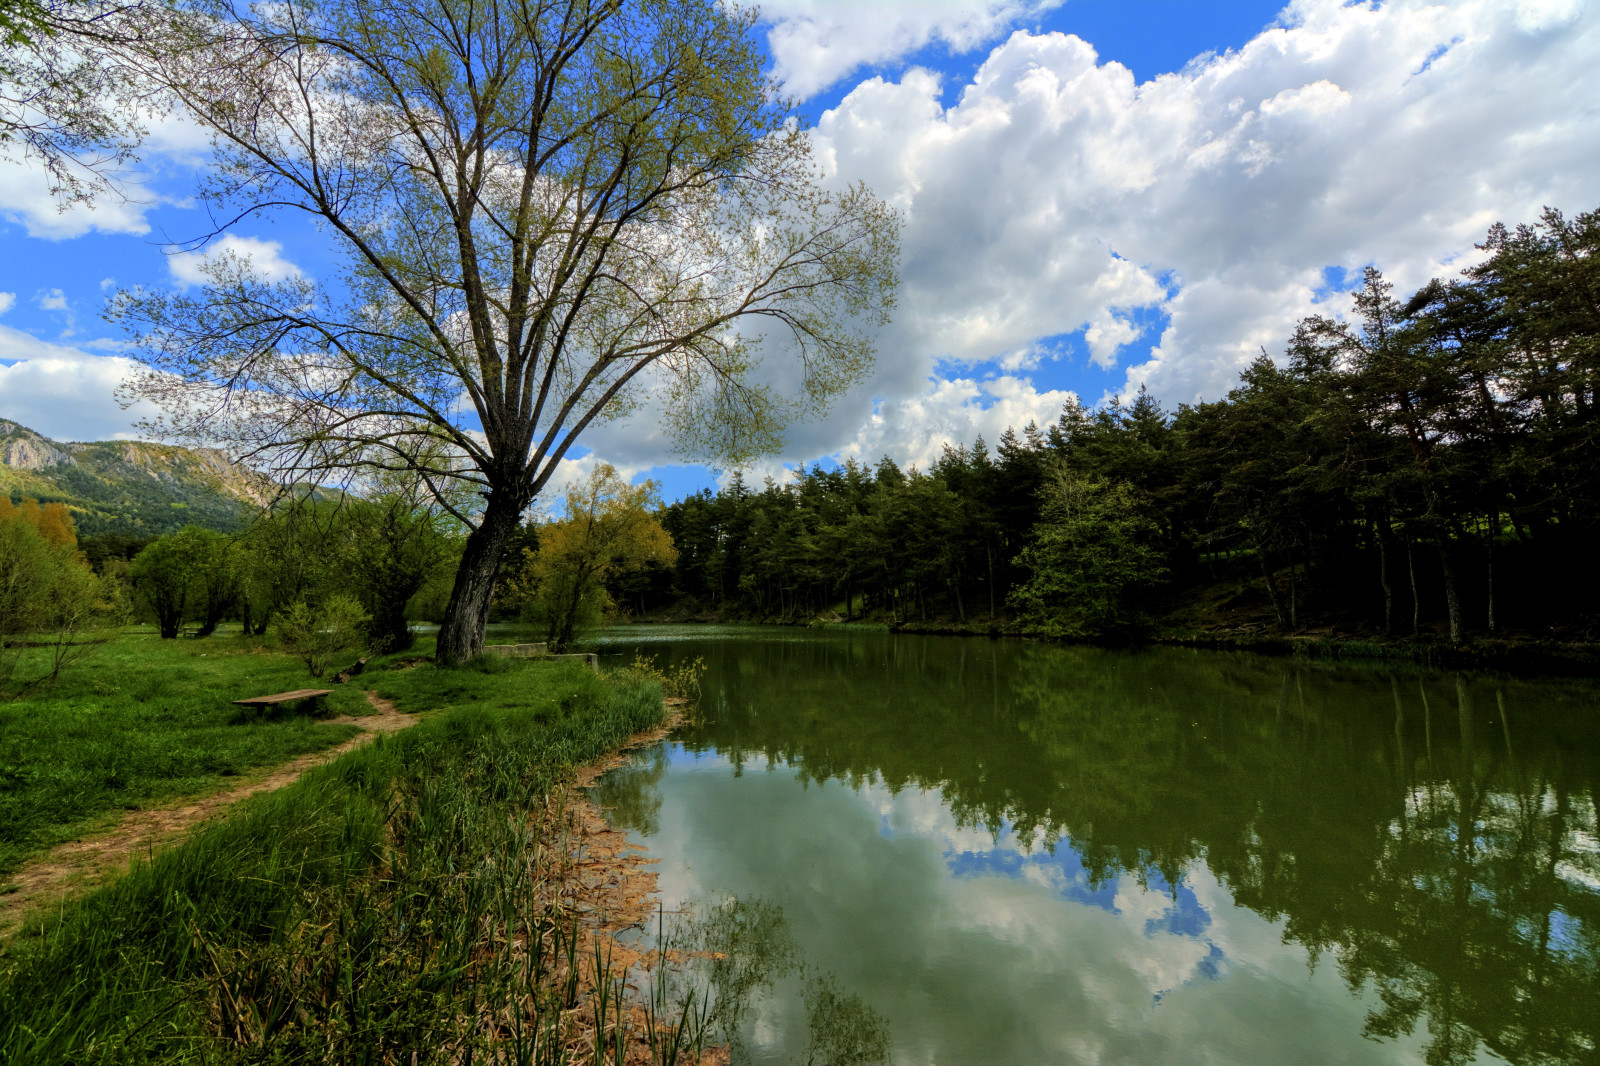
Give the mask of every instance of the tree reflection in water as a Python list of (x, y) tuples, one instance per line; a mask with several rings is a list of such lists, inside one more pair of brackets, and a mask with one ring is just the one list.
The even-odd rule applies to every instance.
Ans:
[[(1483, 1046), (1514, 1063), (1592, 1062), (1600, 1039), (1600, 838), (1595, 804), (1600, 728), (1593, 685), (1475, 679), (1423, 671), (1353, 670), (1235, 655), (1168, 650), (1132, 652), (856, 632), (812, 638), (753, 639), (743, 630), (736, 639), (694, 641), (682, 653), (707, 657), (706, 714), (677, 738), (690, 752), (715, 752), (732, 762), (790, 766), (805, 780), (937, 789), (960, 823), (1075, 852), (1092, 888), (1125, 875), (1178, 887), (1186, 871), (1202, 861), (1240, 904), (1275, 922), (1317, 959), (1330, 957), (1351, 989), (1377, 993), (1365, 1032), (1378, 1039), (1424, 1030), (1429, 1063), (1465, 1063)], [(610, 780), (604, 800), (629, 824), (650, 833), (652, 783), (665, 768), (659, 763)]]

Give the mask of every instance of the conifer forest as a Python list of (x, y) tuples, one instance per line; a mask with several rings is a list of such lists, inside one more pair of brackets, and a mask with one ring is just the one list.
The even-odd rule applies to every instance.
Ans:
[(1263, 350), (1224, 400), (1168, 407), (1147, 392), (1091, 410), (1071, 402), (1053, 424), (1016, 427), (995, 441), (950, 447), (926, 470), (847, 462), (830, 470), (814, 464), (783, 483), (750, 484), (742, 477), (667, 506), (663, 521), (678, 550), (676, 564), (630, 575), (614, 597), (636, 611), (795, 621), (824, 615), (971, 626), (1000, 621), (1049, 636), (1133, 638), (1157, 626), (1424, 636), (1452, 642), (1508, 633), (1590, 640), (1597, 580), (1591, 557), (1600, 518), (1600, 209), (1570, 218), (1549, 209), (1537, 223), (1490, 229), (1479, 265), (1406, 294), (1369, 267), (1353, 297), (1353, 313), (1303, 318), (1277, 360)]

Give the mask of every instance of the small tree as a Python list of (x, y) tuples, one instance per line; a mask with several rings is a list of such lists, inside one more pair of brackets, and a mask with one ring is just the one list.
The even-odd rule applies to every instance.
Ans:
[(453, 562), (460, 546), (448, 535), (454, 521), (436, 505), (428, 492), (415, 480), (387, 479), (373, 499), (346, 501), (338, 522), (342, 534), (336, 560), (341, 573), (371, 616), (372, 646), (390, 652), (408, 649), (414, 641), (406, 611), (413, 598), (445, 566)]
[(659, 508), (658, 487), (652, 480), (633, 487), (608, 464), (599, 464), (588, 478), (571, 486), (566, 493), (564, 518), (540, 526), (537, 553), (529, 553), (513, 590), (525, 596), (525, 615), (545, 625), (550, 643), (557, 651), (570, 645), (582, 627), (600, 622), (611, 605), (605, 583), (616, 575), (653, 563), (671, 564), (677, 556), (671, 540), (654, 512)]
[(237, 601), (239, 585), (238, 570), (229, 539), (223, 534), (192, 525), (156, 540), (131, 562), (128, 573), (139, 602), (157, 624), (162, 639), (176, 638), (184, 621), (197, 617), (201, 624), (199, 635), (208, 636)]
[(317, 597), (326, 582), (328, 546), (333, 542), (333, 506), (304, 496), (292, 496), (260, 519), (240, 538), (240, 612), (247, 631), (265, 635), (274, 616), (298, 600)]
[(67, 665), (86, 654), (91, 646), (80, 640), (84, 632), (114, 619), (117, 614), (101, 582), (77, 553), (69, 515), (58, 505), (37, 506), (32, 500), (17, 508), (2, 496), (0, 510), (0, 686), (7, 686), (13, 680), (24, 641), (43, 645), (49, 650), (50, 668), (46, 676), (35, 680), (54, 679)]
[(274, 620), (273, 631), (284, 650), (304, 661), (313, 677), (322, 677), (330, 665), (341, 656), (366, 646), (366, 634), (371, 618), (355, 598), (346, 594), (336, 594), (328, 597), (315, 609), (304, 600), (295, 602)]
[(190, 603), (192, 560), (186, 556), (184, 544), (171, 535), (158, 540), (145, 549), (130, 563), (128, 573), (140, 606), (155, 620), (161, 639), (176, 639)]
[(194, 562), (194, 608), (200, 622), (196, 637), (210, 636), (221, 622), (237, 605), (240, 593), (240, 577), (238, 555), (232, 539), (224, 534), (191, 526), (177, 534), (189, 538)]
[(1062, 635), (1104, 636), (1130, 632), (1145, 623), (1141, 596), (1166, 576), (1165, 557), (1159, 546), (1159, 527), (1147, 514), (1136, 490), (1128, 483), (1081, 475), (1059, 465), (1047, 475), (1041, 491), (1042, 514), (1031, 543), (1016, 560), (1032, 574), (1012, 592), (1011, 600), (1025, 622)]

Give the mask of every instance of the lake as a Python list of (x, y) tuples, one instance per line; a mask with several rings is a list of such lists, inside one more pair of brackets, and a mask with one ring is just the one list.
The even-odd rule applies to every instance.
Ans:
[(981, 639), (894, 635), (877, 629), (641, 626), (610, 630), (600, 641), (604, 658), (705, 659), (703, 694), (689, 723), (600, 782), (593, 794), (656, 857), (665, 909), (685, 908), (749, 964), (719, 978), (732, 1009), (738, 1059), (755, 1063), (890, 1061), (897, 1063), (1594, 1063), (1600, 1034), (1600, 850), (1595, 799), (1600, 777), (1600, 700), (1593, 682), (1508, 680), (1402, 667), (1355, 667), (1179, 649), (1124, 651)]

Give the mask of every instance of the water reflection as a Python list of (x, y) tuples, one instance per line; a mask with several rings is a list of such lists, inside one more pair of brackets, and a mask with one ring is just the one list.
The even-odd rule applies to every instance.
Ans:
[[(1320, 1040), (1322, 1061), (1585, 1062), (1594, 1059), (1600, 1016), (1600, 837), (1596, 827), (1597, 715), (1592, 687), (1318, 668), (1250, 657), (1167, 651), (1133, 653), (857, 632), (806, 634), (698, 630), (617, 644), (708, 658), (704, 714), (669, 746), (607, 785), (606, 801), (668, 859), (685, 890), (761, 891), (780, 886), (793, 929), (874, 1005), (887, 1004), (900, 1061), (935, 1061), (1199, 1060), (1201, 1049), (1283, 1062), (1296, 1041)], [(774, 1038), (751, 1052), (781, 1062), (797, 1045)]]
[[(833, 972), (817, 972), (805, 962), (792, 937), (781, 908), (767, 901), (730, 898), (689, 902), (676, 912), (671, 930), (664, 933), (669, 948), (681, 958), (679, 980), (711, 1007), (709, 1019), (715, 1041), (730, 1048), (734, 1061), (745, 1061), (750, 1053), (744, 1039), (751, 1010), (779, 982), (787, 978), (800, 985), (805, 1014), (805, 1066), (869, 1066), (887, 1061), (891, 1046), (886, 1020), (858, 995), (844, 990)], [(692, 1009), (692, 999), (679, 994), (677, 1003)]]

